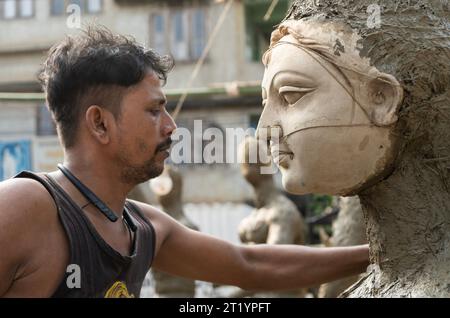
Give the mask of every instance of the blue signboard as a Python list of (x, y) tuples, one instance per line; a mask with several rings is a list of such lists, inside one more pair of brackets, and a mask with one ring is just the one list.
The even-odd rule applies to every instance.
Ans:
[(15, 175), (19, 172), (23, 170), (31, 170), (31, 142), (28, 140), (15, 140), (13, 141), (0, 141), (0, 181), (7, 179)]

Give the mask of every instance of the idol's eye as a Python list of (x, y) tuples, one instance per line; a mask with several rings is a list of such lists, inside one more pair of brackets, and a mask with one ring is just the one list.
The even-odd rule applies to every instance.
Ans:
[(289, 105), (293, 105), (296, 103), (304, 96), (315, 89), (316, 88), (306, 88), (291, 86), (284, 86), (279, 89), (279, 94), (282, 99), (285, 103)]

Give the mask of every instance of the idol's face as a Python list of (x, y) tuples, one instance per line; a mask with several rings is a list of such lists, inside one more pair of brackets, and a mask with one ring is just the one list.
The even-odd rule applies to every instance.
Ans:
[[(365, 111), (355, 102), (355, 98), (369, 100), (370, 96), (354, 96), (352, 84), (340, 69), (313, 51), (300, 47), (294, 37), (286, 35), (271, 51), (262, 83), (263, 105), (264, 109), (258, 127), (258, 136), (270, 140), (272, 156), (282, 174), (283, 185), (287, 191), (298, 194), (313, 193), (340, 195), (353, 192), (387, 168), (393, 157), (391, 134), (392, 126), (375, 126)], [(273, 138), (275, 130), (280, 138)], [(263, 133), (270, 128), (271, 133)]]

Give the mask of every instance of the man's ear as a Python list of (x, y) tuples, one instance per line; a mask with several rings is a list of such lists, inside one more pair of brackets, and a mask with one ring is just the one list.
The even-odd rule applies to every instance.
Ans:
[(106, 144), (110, 141), (111, 119), (112, 114), (103, 108), (96, 105), (90, 105), (85, 114), (85, 119), (87, 127), (89, 132), (96, 140), (102, 144)]
[(398, 120), (397, 111), (398, 110), (403, 98), (403, 89), (394, 76), (383, 73), (374, 78), (369, 80), (367, 92), (368, 94), (368, 104), (370, 108), (369, 115), (372, 122), (376, 125), (381, 126), (385, 126), (393, 124)]

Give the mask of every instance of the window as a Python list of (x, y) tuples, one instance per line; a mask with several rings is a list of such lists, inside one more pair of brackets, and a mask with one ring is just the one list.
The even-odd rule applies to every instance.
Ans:
[(44, 105), (39, 105), (37, 109), (37, 122), (36, 129), (37, 129), (36, 133), (39, 137), (40, 136), (56, 135), (56, 127), (51, 115), (46, 105), (42, 104)]
[(152, 15), (150, 25), (152, 38), (150, 43), (155, 50), (159, 53), (171, 53), (176, 61), (193, 61), (199, 59), (206, 44), (206, 16), (204, 7), (196, 8), (183, 8), (175, 9)]
[(51, 0), (51, 5), (50, 10), (51, 15), (63, 15), (65, 12), (65, 1), (63, 0)]
[(79, 6), (82, 12), (87, 13), (100, 13), (102, 10), (103, 0), (51, 0), (50, 13), (55, 16), (62, 15), (66, 14), (66, 9), (69, 5), (73, 4)]
[(20, 0), (19, 3), (19, 10), (21, 17), (32, 17), (34, 13), (33, 12), (33, 1), (31, 0)]
[(7, 19), (11, 19), (16, 17), (16, 0), (5, 0), (4, 3), (4, 18)]
[(88, 0), (87, 3), (87, 12), (92, 13), (97, 13), (101, 12), (102, 8), (102, 0)]
[(29, 18), (34, 16), (34, 0), (2, 0), (0, 3), (0, 14), (1, 18), (6, 19), (25, 18)]
[(153, 47), (158, 53), (163, 54), (167, 54), (168, 50), (166, 46), (165, 35), (165, 31), (164, 16), (160, 14), (155, 14), (152, 19), (153, 23), (154, 36), (153, 43)]
[(244, 0), (246, 30), (247, 50), (248, 60), (260, 62), (263, 52), (268, 48), (270, 40), (271, 33), (273, 30), (273, 26), (282, 21), (289, 7), (289, 0), (279, 0), (274, 9), (268, 21), (264, 20), (264, 17), (272, 1), (270, 0), (262, 0), (258, 1), (250, 0)]
[(189, 52), (188, 37), (187, 30), (188, 32), (187, 23), (187, 16), (184, 11), (178, 10), (173, 13), (171, 17), (171, 52), (174, 58), (180, 61), (189, 59)]
[(85, 12), (85, 5), (84, 7), (85, 2), (82, 0), (69, 0), (68, 3), (68, 5), (72, 5), (70, 4), (77, 5), (81, 10), (81, 12)]
[(192, 58), (196, 59), (200, 58), (206, 43), (205, 16), (205, 12), (201, 9), (194, 9), (192, 13), (191, 20), (192, 35), (191, 48), (191, 54)]

